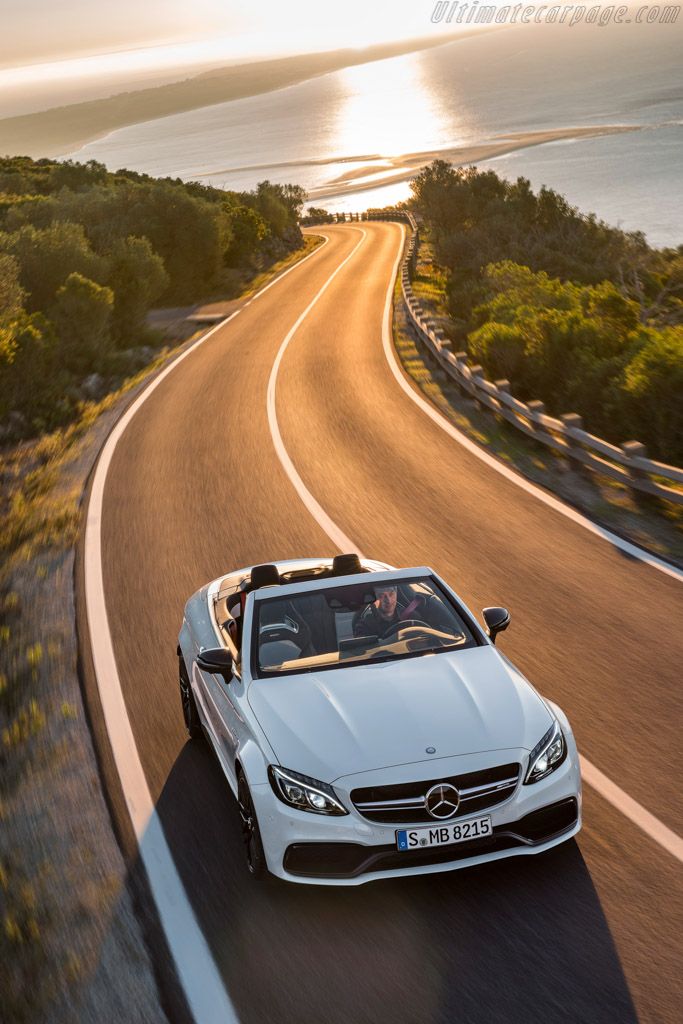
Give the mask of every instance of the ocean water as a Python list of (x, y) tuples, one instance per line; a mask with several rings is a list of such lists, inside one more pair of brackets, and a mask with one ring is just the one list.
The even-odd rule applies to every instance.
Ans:
[[(638, 125), (632, 133), (535, 145), (483, 163), (507, 177), (528, 176), (535, 188), (543, 184), (563, 192), (574, 204), (628, 230), (643, 230), (654, 245), (683, 245), (683, 20), (681, 26), (629, 25), (607, 27), (521, 26), (466, 36), (437, 48), (338, 71), (289, 88), (120, 129), (70, 155), (80, 159), (98, 159), (112, 169), (125, 166), (155, 175), (173, 175), (231, 189), (252, 188), (259, 180), (299, 183), (309, 190), (325, 185), (335, 193), (335, 180), (352, 170), (358, 185), (371, 185), (378, 167), (391, 172), (391, 157), (481, 143), (501, 135), (592, 125)], [(331, 210), (357, 210), (407, 197), (410, 185), (401, 182), (347, 194), (340, 192), (314, 202)]]

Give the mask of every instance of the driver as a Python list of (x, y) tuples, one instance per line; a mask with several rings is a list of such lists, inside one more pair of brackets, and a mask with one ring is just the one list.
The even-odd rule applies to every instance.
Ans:
[(406, 607), (398, 600), (398, 590), (395, 584), (387, 583), (374, 586), (375, 601), (367, 605), (354, 622), (353, 627), (354, 636), (376, 636), (381, 637), (390, 631), (391, 626), (400, 626)]

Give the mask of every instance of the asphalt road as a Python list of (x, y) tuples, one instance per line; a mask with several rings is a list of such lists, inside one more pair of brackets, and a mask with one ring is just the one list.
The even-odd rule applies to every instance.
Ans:
[[(288, 331), (361, 236), (356, 226), (324, 228), (330, 242), (204, 343), (161, 383), (133, 420), (116, 449), (107, 480), (102, 528), (106, 600), (118, 668), (142, 764), (183, 882), (242, 1022), (546, 1022), (680, 1021), (683, 999), (680, 967), (683, 905), (680, 864), (587, 786), (580, 838), (540, 857), (513, 859), (465, 871), (335, 890), (282, 885), (260, 888), (245, 871), (234, 802), (207, 748), (186, 743), (178, 699), (175, 647), (184, 601), (198, 586), (234, 567), (280, 558), (336, 553), (329, 540), (302, 504), (277, 459), (266, 420), (266, 388), (275, 356)], [(399, 565), (430, 565), (449, 579), (473, 609), (497, 603), (511, 608), (512, 626), (498, 643), (540, 689), (567, 710), (583, 755), (680, 836), (683, 587), (678, 582), (616, 550), (504, 479), (435, 426), (395, 383), (381, 347), (381, 318), (401, 235), (397, 224), (366, 224), (364, 241), (302, 323), (284, 356), (277, 385), (277, 412), (285, 446), (311, 494), (365, 554)]]

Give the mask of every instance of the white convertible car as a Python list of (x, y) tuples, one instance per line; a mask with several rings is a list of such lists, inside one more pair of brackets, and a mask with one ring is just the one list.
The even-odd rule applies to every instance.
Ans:
[(446, 583), (427, 567), (397, 569), (350, 554), (334, 558), (290, 561), (238, 570), (203, 587), (187, 602), (178, 645), (180, 687), (184, 719), (191, 738), (206, 734), (238, 801), (249, 869), (255, 877), (271, 874), (293, 882), (354, 885), (381, 878), (450, 870), (510, 856), (540, 853), (574, 836), (581, 827), (581, 784), (578, 754), (570, 726), (561, 709), (542, 697), (495, 647), (496, 635), (507, 627), (510, 615), (502, 608), (484, 608), (485, 631)]

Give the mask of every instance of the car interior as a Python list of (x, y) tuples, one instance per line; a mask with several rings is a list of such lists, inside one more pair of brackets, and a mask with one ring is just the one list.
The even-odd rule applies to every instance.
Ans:
[[(259, 638), (258, 661), (261, 671), (288, 669), (297, 663), (333, 663), (362, 658), (369, 645), (387, 644), (383, 637), (362, 635), (362, 615), (376, 600), (374, 589), (360, 584), (341, 587), (336, 593), (327, 590), (298, 594), (294, 598), (270, 599), (259, 603)], [(216, 616), (225, 636), (237, 654), (241, 647), (241, 632), (246, 596), (252, 589), (277, 588), (280, 584), (346, 576), (366, 571), (356, 555), (339, 555), (329, 564), (280, 574), (274, 565), (253, 566), (251, 574), (233, 585), (216, 603)], [(405, 626), (419, 632), (421, 627), (427, 627), (434, 641), (474, 642), (468, 630), (462, 633), (462, 625), (449, 607), (426, 584), (415, 582), (397, 584), (397, 604), (404, 610)], [(402, 641), (404, 651), (418, 650), (418, 637), (410, 636), (410, 642)]]
[[(362, 564), (356, 553), (336, 555), (331, 561), (311, 568), (293, 570), (280, 574), (275, 565), (261, 565), (253, 567), (251, 574), (238, 581), (229, 576), (220, 583), (215, 609), (216, 620), (226, 640), (239, 652), (241, 645), (241, 629), (246, 595), (252, 590), (264, 587), (352, 575), (369, 571)], [(307, 641), (303, 649), (310, 649), (310, 653), (335, 649), (337, 634), (335, 622), (326, 615), (327, 607), (321, 595), (309, 595), (306, 619), (318, 623), (315, 639), (306, 633), (306, 628), (302, 629), (299, 639)], [(273, 623), (278, 621), (278, 613), (286, 614), (288, 601), (275, 603), (284, 607), (273, 609)], [(291, 654), (295, 649), (295, 645), (288, 648)], [(301, 616), (296, 615), (294, 619), (298, 622)]]

